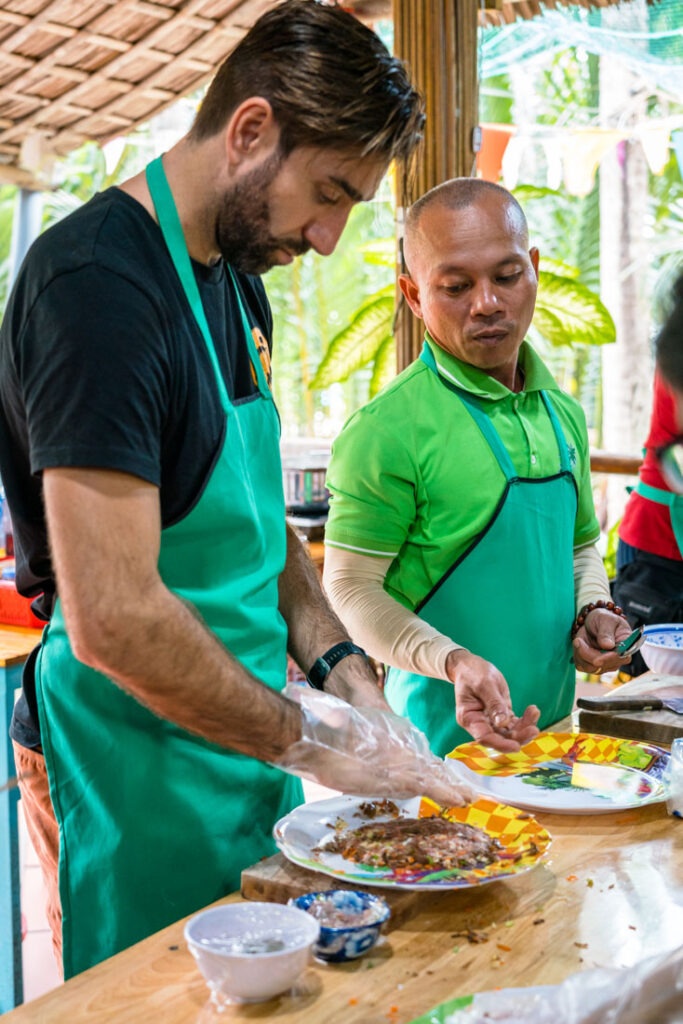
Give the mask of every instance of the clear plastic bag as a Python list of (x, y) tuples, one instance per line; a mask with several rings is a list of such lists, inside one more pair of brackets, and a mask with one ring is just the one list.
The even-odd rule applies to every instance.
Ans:
[(683, 1024), (683, 945), (672, 952), (650, 958), (627, 969), (597, 969), (584, 971), (571, 976), (559, 985), (520, 989), (506, 989), (478, 994), (469, 1006), (445, 1018), (445, 1024)]
[(683, 737), (674, 740), (671, 750), (671, 757), (667, 771), (666, 780), (668, 786), (667, 809), (669, 814), (678, 818), (683, 818)]

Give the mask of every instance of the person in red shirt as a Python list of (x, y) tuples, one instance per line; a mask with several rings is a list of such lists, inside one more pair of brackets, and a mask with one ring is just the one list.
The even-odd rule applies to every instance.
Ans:
[[(676, 405), (677, 436), (667, 452), (659, 451), (658, 456), (674, 492), (680, 495), (683, 491), (681, 485), (681, 449), (683, 445), (683, 272), (679, 277), (674, 288), (674, 304), (669, 316), (659, 336), (657, 346), (657, 359), (659, 370), (672, 390)], [(678, 473), (674, 467), (678, 467)]]
[[(675, 307), (661, 333), (658, 348), (658, 367), (655, 380), (652, 416), (638, 483), (631, 495), (620, 527), (617, 557), (617, 575), (612, 594), (634, 627), (642, 624), (683, 621), (683, 496), (675, 492), (660, 462), (661, 452), (681, 441), (681, 425), (677, 412), (676, 380), (669, 366), (683, 364), (683, 333), (675, 330), (675, 324), (683, 319), (683, 276), (675, 289)], [(641, 655), (635, 655), (625, 671), (635, 676), (647, 670)], [(670, 349), (677, 359), (667, 358)]]

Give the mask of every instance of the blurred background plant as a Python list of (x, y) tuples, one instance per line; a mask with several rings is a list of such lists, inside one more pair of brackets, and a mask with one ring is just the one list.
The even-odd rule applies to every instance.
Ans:
[[(615, 13), (626, 30), (614, 32), (608, 14), (581, 9), (546, 12), (543, 17), (481, 32), (481, 122), (515, 126), (519, 147), (516, 180), (508, 182), (526, 209), (532, 238), (544, 258), (533, 338), (562, 385), (584, 404), (593, 444), (603, 444), (605, 371), (601, 353), (618, 346), (599, 344), (612, 339), (615, 311), (604, 290), (616, 275), (604, 266), (610, 243), (604, 236), (606, 210), (600, 160), (589, 191), (583, 195), (571, 194), (562, 180), (553, 180), (553, 158), (544, 131), (561, 147), (562, 134), (606, 123), (605, 99), (613, 103), (612, 122), (632, 130), (635, 114), (644, 125), (678, 117), (683, 126), (683, 4), (665, 0), (648, 8), (642, 0), (635, 0)], [(393, 377), (394, 202), (389, 178), (374, 201), (354, 210), (340, 245), (332, 257), (322, 259), (311, 252), (290, 266), (275, 269), (264, 278), (275, 317), (275, 387), (286, 437), (333, 438), (350, 414)], [(683, 190), (679, 165), (672, 145), (660, 174), (647, 170), (642, 183), (647, 196), (645, 221), (632, 221), (644, 244), (618, 272), (642, 279), (649, 316), (636, 325), (648, 342), (634, 364), (636, 376), (649, 381), (652, 371), (650, 339), (662, 317), (669, 286), (682, 262)], [(57, 164), (56, 190), (45, 193), (41, 225), (48, 226), (100, 190), (140, 170), (150, 158), (171, 145), (188, 126), (200, 97), (196, 94), (181, 101), (129, 137), (115, 140), (102, 149), (88, 144)], [(15, 190), (0, 187), (0, 310), (4, 307)], [(610, 61), (627, 65), (632, 78), (621, 96), (609, 84)], [(641, 441), (644, 403), (632, 414)], [(377, 29), (391, 46), (392, 25), (382, 22)], [(614, 217), (630, 214), (615, 208)]]

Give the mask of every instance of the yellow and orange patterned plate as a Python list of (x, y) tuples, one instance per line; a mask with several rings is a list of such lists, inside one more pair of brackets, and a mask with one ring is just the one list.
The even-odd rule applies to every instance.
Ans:
[(667, 793), (665, 773), (670, 757), (667, 751), (651, 744), (588, 733), (543, 732), (517, 752), (505, 754), (473, 742), (458, 747), (447, 756), (457, 763), (463, 779), (488, 798), (501, 801), (530, 811), (574, 814), (603, 813), (637, 807), (666, 799)]
[[(437, 890), (476, 886), (523, 873), (534, 867), (547, 853), (551, 840), (549, 833), (530, 814), (488, 799), (480, 799), (471, 805), (451, 809), (447, 815), (450, 819), (481, 828), (502, 844), (502, 854), (496, 862), (480, 868), (443, 871), (402, 869), (364, 866), (344, 859), (340, 855), (326, 852), (325, 847), (335, 835), (335, 830), (356, 828), (368, 821), (359, 810), (363, 798), (350, 796), (341, 796), (299, 806), (277, 823), (273, 833), (277, 846), (289, 860), (296, 864), (352, 883), (400, 889)], [(438, 807), (427, 799), (414, 798), (395, 802), (402, 817), (429, 817), (438, 813)], [(374, 821), (392, 820), (389, 815), (378, 814)]]

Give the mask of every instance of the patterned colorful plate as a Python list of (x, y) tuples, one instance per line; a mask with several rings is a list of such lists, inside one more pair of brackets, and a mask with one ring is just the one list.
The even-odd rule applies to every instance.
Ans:
[[(437, 890), (476, 886), (521, 873), (535, 866), (545, 855), (550, 845), (550, 835), (534, 818), (518, 809), (480, 798), (474, 804), (449, 810), (449, 818), (482, 828), (491, 836), (498, 839), (504, 847), (504, 855), (501, 860), (480, 869), (456, 869), (448, 871), (419, 871), (359, 865), (334, 854), (324, 852), (325, 841), (334, 837), (335, 826), (357, 828), (368, 820), (359, 813), (359, 805), (364, 802), (360, 797), (340, 796), (299, 806), (277, 823), (273, 835), (279, 848), (289, 860), (301, 866), (358, 884), (405, 889)], [(438, 813), (438, 807), (426, 799), (415, 798), (396, 802), (402, 817), (428, 817)], [(375, 821), (392, 820), (386, 815), (378, 815)], [(322, 844), (322, 852), (313, 851)]]
[(663, 776), (671, 755), (655, 745), (593, 734), (544, 732), (516, 753), (505, 754), (473, 742), (458, 747), (447, 756), (459, 763), (464, 779), (487, 796), (527, 810), (572, 814), (603, 813), (637, 807), (666, 799), (666, 786)]

